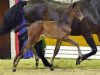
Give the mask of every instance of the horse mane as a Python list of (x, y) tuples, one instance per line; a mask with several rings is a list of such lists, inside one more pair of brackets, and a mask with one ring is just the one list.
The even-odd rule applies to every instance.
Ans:
[(65, 9), (62, 15), (61, 16), (61, 20), (66, 23), (68, 23), (67, 20), (67, 16), (70, 12), (72, 7), (73, 8), (78, 4), (76, 2), (74, 3)]
[(68, 13), (67, 9), (66, 9), (61, 16), (61, 21), (65, 22), (66, 24), (67, 22), (67, 13)]

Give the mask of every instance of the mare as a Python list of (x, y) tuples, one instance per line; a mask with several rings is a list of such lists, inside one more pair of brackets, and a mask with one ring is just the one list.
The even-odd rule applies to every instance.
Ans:
[[(21, 51), (17, 57), (15, 59), (13, 65), (13, 71), (16, 71), (16, 68), (19, 61), (23, 55), (28, 49), (32, 48), (33, 52), (37, 52), (36, 51), (34, 48), (34, 44), (38, 42), (41, 36), (41, 35), (45, 35), (45, 36), (53, 39), (57, 39), (57, 42), (55, 48), (56, 53), (59, 51), (60, 46), (62, 42), (62, 41), (71, 43), (72, 44), (76, 46), (77, 46), (79, 55), (80, 59), (81, 57), (80, 61), (81, 60), (83, 55), (82, 54), (78, 44), (74, 41), (69, 38), (71, 31), (71, 27), (73, 19), (74, 18), (76, 17), (77, 18), (80, 20), (84, 19), (83, 18), (83, 16), (80, 10), (77, 6), (77, 3), (75, 3), (69, 7), (68, 8), (68, 9), (64, 11), (64, 12), (58, 20), (54, 21), (51, 21), (47, 20), (49, 21), (41, 20), (37, 21), (28, 25), (28, 40), (24, 49), (22, 50)], [(51, 65), (50, 69), (53, 70), (53, 66)], [(53, 62), (53, 61), (55, 57), (55, 56), (54, 56), (53, 55), (52, 64)], [(67, 17), (66, 19), (64, 18), (66, 15)], [(54, 55), (57, 55), (55, 53)]]

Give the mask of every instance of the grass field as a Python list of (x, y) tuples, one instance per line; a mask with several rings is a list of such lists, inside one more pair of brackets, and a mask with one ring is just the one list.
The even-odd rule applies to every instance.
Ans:
[[(35, 63), (34, 59), (22, 59), (19, 63), (17, 69), (17, 71), (16, 72), (12, 72), (12, 66), (13, 60), (0, 60), (0, 75), (100, 75), (100, 60), (87, 60), (81, 63), (81, 65), (76, 66), (75, 63), (76, 60), (74, 59), (56, 59), (54, 65), (55, 65), (55, 69), (54, 71), (50, 71), (49, 69), (44, 67), (41, 61), (40, 62), (39, 67), (37, 68), (35, 67)], [(50, 61), (49, 58), (48, 60)]]

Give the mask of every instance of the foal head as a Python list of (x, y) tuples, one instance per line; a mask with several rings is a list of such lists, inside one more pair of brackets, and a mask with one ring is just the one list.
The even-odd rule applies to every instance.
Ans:
[(82, 13), (79, 7), (77, 2), (75, 2), (70, 6), (69, 6), (67, 10), (67, 14), (68, 14), (73, 17), (75, 18), (79, 18), (77, 19), (82, 20), (84, 18)]

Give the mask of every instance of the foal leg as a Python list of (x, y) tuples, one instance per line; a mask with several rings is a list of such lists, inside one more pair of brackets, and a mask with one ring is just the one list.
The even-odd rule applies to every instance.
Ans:
[(57, 54), (58, 54), (60, 46), (61, 46), (62, 40), (58, 40), (57, 38), (56, 46), (55, 47), (53, 56), (51, 60), (51, 65), (53, 65), (54, 59)]
[(81, 61), (83, 56), (79, 46), (78, 43), (77, 43), (71, 39), (69, 38), (67, 38), (62, 41), (68, 42), (76, 46), (78, 49), (79, 57), (81, 57), (76, 60), (76, 65), (80, 64)]
[(37, 68), (39, 63), (39, 58), (37, 54), (35, 48), (34, 50), (34, 45), (32, 45), (32, 49), (31, 50), (33, 51), (35, 58), (36, 62), (35, 66), (36, 65)]
[(13, 72), (17, 71), (16, 70), (16, 66), (17, 68), (18, 63), (22, 57), (23, 55), (23, 53), (24, 55), (26, 51), (31, 48), (31, 46), (30, 42), (27, 42), (26, 47), (22, 50), (20, 52), (15, 58), (13, 64)]
[(45, 58), (43, 53), (42, 50), (36, 50), (37, 53), (40, 58), (45, 66), (50, 68), (50, 70), (54, 70), (53, 66), (49, 63), (47, 59)]

